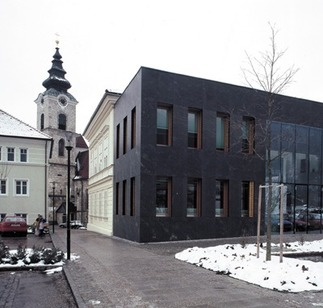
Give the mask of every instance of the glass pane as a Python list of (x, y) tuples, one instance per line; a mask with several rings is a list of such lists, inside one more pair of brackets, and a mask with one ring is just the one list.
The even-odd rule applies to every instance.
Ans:
[(309, 212), (320, 212), (321, 205), (320, 204), (320, 198), (321, 188), (320, 186), (310, 185), (309, 184), (309, 189), (308, 204), (308, 208)]
[(157, 179), (156, 186), (156, 215), (159, 216), (167, 216), (168, 214), (168, 178), (166, 177), (160, 177)]
[(190, 112), (189, 114), (188, 112), (188, 132), (191, 133), (197, 133), (197, 117), (196, 113), (194, 113)]
[(296, 161), (295, 172), (296, 182), (299, 183), (307, 183), (308, 179), (307, 180), (308, 172), (308, 128), (299, 126), (296, 126)]
[(157, 144), (162, 145), (169, 145), (169, 123), (168, 119), (169, 115), (168, 112), (169, 112), (167, 108), (158, 108), (157, 111)]
[(187, 216), (197, 216), (197, 180), (193, 179), (192, 179), (188, 181), (187, 188)]
[(157, 128), (167, 129), (168, 128), (168, 124), (167, 109), (163, 108), (158, 108), (157, 111)]
[(309, 183), (314, 184), (320, 184), (321, 180), (321, 130), (320, 130), (312, 128), (310, 130), (310, 134), (309, 155)]
[(241, 191), (242, 195), (241, 196), (241, 217), (248, 217), (249, 213), (249, 182), (242, 182)]
[(295, 125), (282, 124), (282, 132), (281, 141), (282, 139), (281, 159), (282, 181), (285, 183), (294, 183), (294, 173), (295, 169), (294, 164), (295, 140)]
[(216, 148), (219, 149), (224, 149), (224, 118), (222, 117), (217, 117), (216, 120)]

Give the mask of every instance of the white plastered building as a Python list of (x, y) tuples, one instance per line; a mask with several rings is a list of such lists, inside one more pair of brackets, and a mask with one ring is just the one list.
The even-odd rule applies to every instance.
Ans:
[(40, 214), (47, 219), (47, 202), (48, 162), (51, 155), (52, 145), (52, 138), (46, 134), (30, 126), (2, 110), (0, 110), (0, 215), (1, 219), (7, 215), (18, 215), (26, 218), (28, 224), (32, 224), (35, 220), (38, 214)]
[(113, 180), (114, 142), (113, 117), (114, 105), (121, 94), (117, 93), (106, 91), (99, 104), (91, 118), (83, 134), (89, 144), (89, 165), (88, 208), (88, 220), (87, 229), (96, 232), (107, 235), (113, 235)]

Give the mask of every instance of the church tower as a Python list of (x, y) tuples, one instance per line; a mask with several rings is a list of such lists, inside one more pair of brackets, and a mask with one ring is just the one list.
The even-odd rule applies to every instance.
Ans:
[[(66, 148), (67, 145), (72, 146), (72, 150), (70, 153), (71, 169), (71, 189), (72, 203), (74, 195), (73, 179), (75, 175), (75, 158), (77, 154), (76, 143), (80, 135), (75, 132), (76, 128), (76, 106), (78, 102), (68, 91), (71, 87), (70, 83), (65, 77), (66, 72), (63, 68), (63, 60), (57, 45), (56, 51), (53, 57), (51, 68), (48, 70), (49, 76), (42, 84), (46, 90), (38, 95), (38, 98), (34, 101), (37, 105), (37, 129), (52, 137), (54, 141), (53, 143), (52, 156), (49, 160), (48, 175), (48, 191), (49, 203), (48, 213), (44, 213), (48, 218), (48, 222), (65, 222), (66, 206), (65, 208), (66, 198), (67, 172), (67, 158), (68, 154)], [(71, 219), (75, 219), (72, 212)]]

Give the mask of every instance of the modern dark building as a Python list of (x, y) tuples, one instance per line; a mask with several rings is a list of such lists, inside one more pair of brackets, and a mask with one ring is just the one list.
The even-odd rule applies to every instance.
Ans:
[[(115, 143), (113, 232), (115, 236), (138, 242), (146, 242), (233, 237), (256, 234), (258, 195), (258, 186), (266, 184), (265, 144), (266, 136), (263, 129), (268, 122), (267, 109), (268, 93), (248, 88), (141, 67), (116, 103), (114, 117)], [(278, 184), (285, 183), (288, 187), (287, 205), (285, 211), (292, 212), (299, 206), (309, 206), (321, 208), (322, 180), (322, 154), (323, 104), (317, 102), (284, 96), (276, 96), (276, 112), (270, 123), (272, 130), (272, 155), (278, 157), (273, 162), (273, 181)], [(266, 229), (263, 219), (262, 232)]]

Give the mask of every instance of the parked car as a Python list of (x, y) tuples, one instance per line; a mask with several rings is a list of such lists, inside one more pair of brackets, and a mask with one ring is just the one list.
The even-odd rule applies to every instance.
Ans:
[(9, 234), (24, 236), (27, 236), (27, 225), (26, 221), (23, 217), (17, 216), (6, 216), (0, 223), (0, 232), (3, 236)]
[(300, 220), (300, 215), (296, 215), (295, 220), (295, 227), (296, 231), (305, 231), (306, 229), (307, 224), (305, 220), (304, 222), (301, 218)]
[(321, 225), (323, 228), (323, 216), (321, 219), (321, 214), (317, 213), (307, 213), (309, 214), (304, 213), (298, 216), (298, 220), (303, 222), (308, 225), (308, 229), (315, 230), (316, 228), (316, 230), (321, 228)]
[[(271, 221), (272, 231), (279, 232), (280, 230), (280, 215), (278, 214), (272, 214), (271, 219)], [(283, 231), (292, 231), (293, 229), (293, 224), (290, 218), (289, 218), (288, 214), (284, 214), (283, 223)]]
[[(83, 230), (84, 226), (81, 221), (77, 220), (73, 220), (71, 221), (70, 222), (70, 228), (73, 229), (78, 229), (82, 228)], [(64, 228), (68, 227), (67, 226), (67, 222), (63, 222), (65, 223), (61, 223), (60, 222), (59, 227)]]

